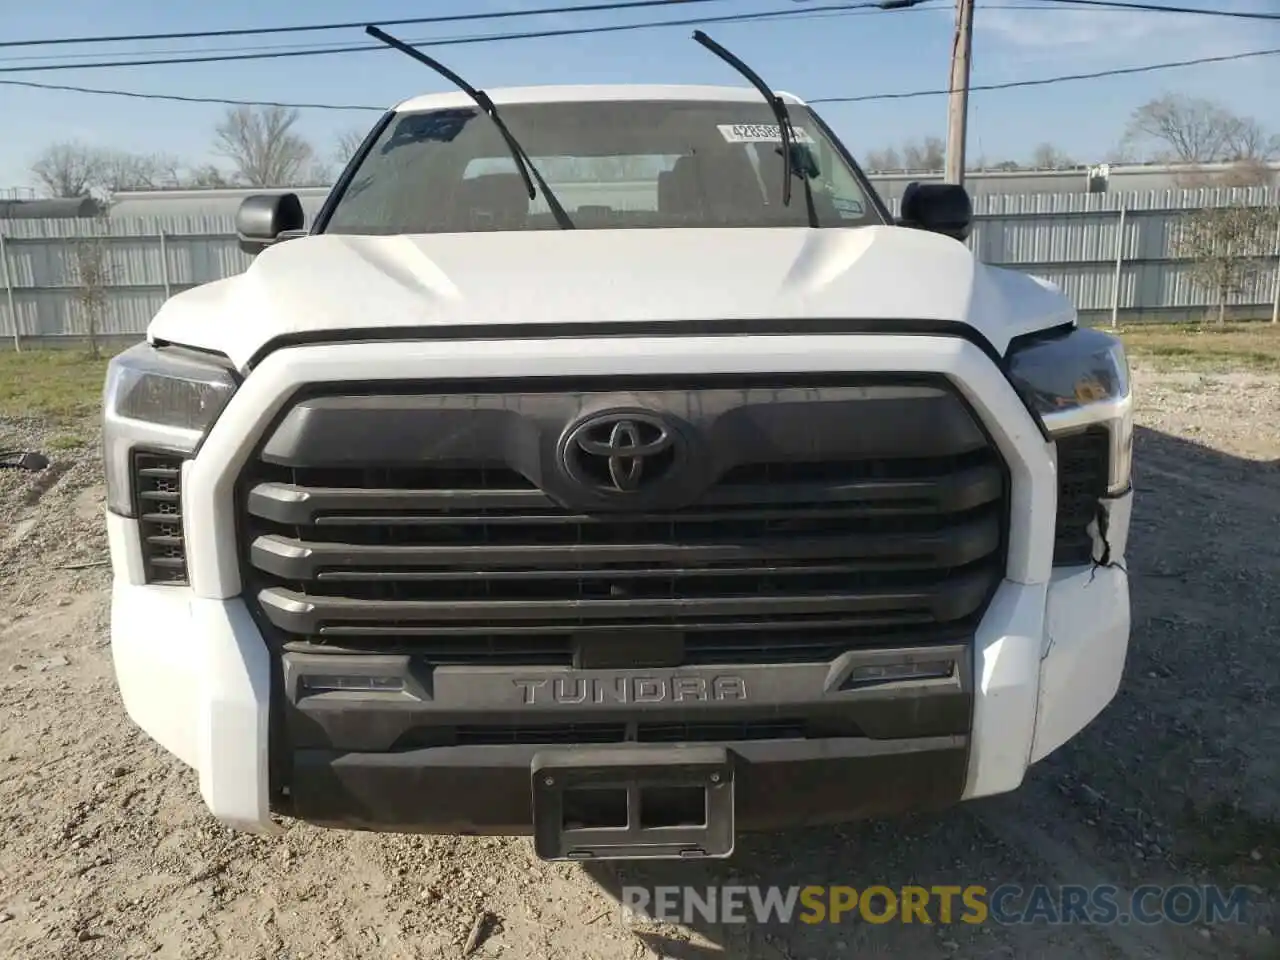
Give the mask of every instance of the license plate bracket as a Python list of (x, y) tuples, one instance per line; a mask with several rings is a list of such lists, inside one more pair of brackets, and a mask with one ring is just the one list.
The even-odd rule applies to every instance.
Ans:
[(615, 748), (540, 751), (531, 762), (535, 853), (544, 860), (679, 859), (716, 859), (731, 856), (735, 843), (733, 763), (730, 751), (716, 747)]

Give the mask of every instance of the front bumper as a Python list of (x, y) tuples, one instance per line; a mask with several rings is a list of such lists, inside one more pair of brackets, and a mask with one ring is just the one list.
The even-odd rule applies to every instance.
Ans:
[[(1017, 788), (1027, 768), (1081, 730), (1116, 695), (1129, 636), (1129, 595), (1123, 563), (1131, 494), (1107, 502), (1109, 566), (1052, 569), (1055, 456), (1003, 377), (975, 346), (946, 337), (798, 338), (637, 342), (622, 351), (616, 343), (524, 344), (498, 357), (465, 344), (365, 345), (302, 348), (269, 357), (245, 383), (182, 476), (190, 587), (142, 585), (136, 521), (108, 515), (113, 567), (112, 645), (119, 687), (130, 718), (199, 774), (201, 793), (212, 814), (240, 829), (268, 830), (275, 810), (327, 825), (406, 831), (524, 833), (530, 832), (530, 771), (536, 745), (416, 746), (395, 742), (406, 712), (448, 709), (447, 689), (427, 690), (433, 705), (379, 702), (379, 694), (349, 694), (367, 706), (343, 706), (347, 720), (310, 713), (287, 721), (279, 655), (273, 657), (242, 599), (232, 492), (236, 476), (268, 421), (299, 385), (322, 380), (395, 379), (442, 363), (457, 377), (524, 375), (544, 362), (559, 377), (625, 362), (630, 372), (674, 372), (813, 371), (816, 356), (836, 370), (943, 372), (960, 386), (991, 432), (1011, 472), (1011, 504), (1007, 572), (965, 653), (962, 668), (946, 682), (913, 679), (896, 690), (847, 690), (832, 682), (839, 661), (814, 675), (766, 684), (774, 699), (752, 699), (751, 708), (782, 715), (789, 704), (856, 716), (862, 735), (814, 739), (725, 741), (737, 764), (738, 825), (746, 829), (823, 822), (934, 807)], [(360, 737), (344, 744), (341, 724), (356, 724)], [(743, 705), (715, 704), (725, 718)], [(287, 749), (287, 796), (279, 773)]]
[[(737, 788), (738, 823), (746, 829), (762, 829), (944, 807), (959, 800), (1016, 789), (1027, 767), (1079, 733), (1115, 696), (1123, 670), (1129, 636), (1129, 598), (1126, 572), (1115, 567), (1057, 570), (1046, 588), (1004, 582), (977, 633), (970, 676), (913, 691), (910, 711), (945, 713), (944, 701), (968, 683), (974, 720), (969, 735), (729, 742), (740, 766)], [(270, 829), (271, 667), (264, 642), (242, 601), (197, 599), (187, 588), (131, 585), (118, 579), (113, 589), (112, 643), (118, 681), (129, 717), (163, 746), (198, 771), (203, 799), (215, 816), (240, 829)], [(416, 832), (525, 834), (530, 830), (530, 767), (538, 745), (449, 746), (362, 752), (313, 746), (293, 752), (288, 813), (306, 820), (338, 827)], [(818, 675), (801, 679), (788, 696), (813, 704), (842, 696), (824, 666)], [(346, 706), (344, 721), (366, 739), (377, 729), (379, 711)], [(114, 554), (131, 550), (132, 522), (112, 516), (108, 520)], [(895, 694), (861, 706), (870, 716), (892, 714)], [(390, 708), (380, 719), (390, 742), (397, 727)], [(843, 694), (853, 716), (860, 712), (856, 694)], [(1129, 494), (1115, 505), (1127, 509)]]

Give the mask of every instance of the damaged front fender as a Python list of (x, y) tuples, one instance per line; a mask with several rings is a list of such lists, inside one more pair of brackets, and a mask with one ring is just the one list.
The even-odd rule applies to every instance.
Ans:
[(1133, 493), (1131, 488), (1122, 495), (1099, 498), (1096, 514), (1087, 529), (1093, 544), (1093, 562), (1095, 567), (1124, 567), (1133, 498)]
[(1129, 581), (1125, 559), (1133, 496), (1132, 490), (1118, 496), (1099, 499), (1099, 510), (1089, 529), (1095, 541), (1094, 561), (1091, 565), (1056, 568), (1046, 593), (1045, 646), (1041, 660), (1035, 731), (1029, 760), (1036, 763), (1089, 725), (1117, 694), (1126, 662), (1131, 623)]

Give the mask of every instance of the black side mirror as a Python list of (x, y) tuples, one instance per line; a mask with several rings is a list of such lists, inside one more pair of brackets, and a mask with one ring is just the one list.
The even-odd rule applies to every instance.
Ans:
[(971, 199), (965, 188), (958, 184), (912, 182), (906, 188), (901, 199), (899, 225), (939, 233), (963, 242), (969, 237), (972, 228), (973, 212)]
[(812, 150), (807, 144), (797, 143), (792, 145), (791, 154), (793, 171), (803, 177), (812, 180), (817, 179), (821, 174), (821, 170)]
[(251, 255), (256, 255), (270, 245), (302, 235), (305, 231), (305, 216), (299, 197), (293, 193), (274, 195), (256, 195), (246, 198), (239, 207), (235, 220), (240, 249)]

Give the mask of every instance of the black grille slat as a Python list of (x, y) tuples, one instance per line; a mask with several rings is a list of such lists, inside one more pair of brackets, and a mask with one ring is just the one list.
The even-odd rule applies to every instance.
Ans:
[[(807, 622), (744, 621), (678, 626), (685, 635), (685, 664), (691, 666), (829, 662), (869, 632), (880, 644), (889, 644), (898, 639), (915, 644), (964, 643), (975, 625), (963, 621), (946, 628), (937, 628), (923, 619), (904, 623), (901, 618), (885, 617)], [(424, 653), (418, 637), (429, 640), (429, 660), (436, 665), (464, 665), (473, 664), (571, 667), (574, 663), (574, 640), (559, 626), (540, 626), (494, 635), (491, 627), (435, 628), (328, 627), (322, 643), (295, 641), (286, 644), (290, 652), (369, 653), (416, 655)], [(652, 632), (649, 624), (612, 625), (609, 632), (624, 637), (633, 632)], [(773, 640), (781, 628), (794, 633), (784, 645)]]
[[(761, 721), (642, 723), (630, 728), (623, 723), (501, 724), (463, 725), (435, 730), (431, 733), (437, 742), (449, 741), (459, 746), (526, 744), (557, 744), (574, 745), (634, 742), (645, 743), (693, 743), (801, 739), (829, 734), (829, 730), (813, 731), (809, 723), (801, 719), (777, 719)], [(856, 731), (848, 730), (847, 735), (855, 735)]]
[[(459, 746), (507, 745), (514, 744), (598, 744), (627, 742), (627, 725), (622, 723), (565, 723), (559, 724), (525, 725), (460, 725), (453, 728), (452, 741)], [(449, 730), (434, 732), (438, 739), (447, 739)]]
[(320, 578), (329, 573), (374, 568), (405, 576), (415, 569), (467, 570), (476, 572), (527, 571), (531, 577), (548, 571), (583, 579), (595, 568), (608, 569), (618, 578), (631, 577), (639, 564), (654, 564), (643, 571), (650, 576), (678, 576), (682, 568), (700, 564), (697, 574), (704, 577), (711, 566), (789, 564), (828, 565), (837, 559), (845, 572), (878, 569), (924, 569), (957, 568), (986, 557), (999, 546), (999, 519), (991, 514), (963, 525), (923, 534), (890, 534), (797, 539), (742, 539), (738, 542), (682, 544), (663, 542), (639, 545), (580, 544), (565, 546), (494, 546), (483, 543), (468, 547), (343, 544), (296, 540), (279, 535), (260, 536), (252, 543), (251, 556), (256, 567), (292, 581)]
[(287, 411), (240, 478), (237, 493), (247, 599), (274, 641), (296, 648), (410, 653), (431, 663), (574, 664), (577, 630), (630, 636), (658, 630), (683, 635), (683, 663), (777, 663), (826, 661), (851, 647), (900, 642), (955, 642), (969, 636), (1003, 572), (1008, 474), (958, 393), (938, 377), (928, 383), (654, 391), (643, 402), (669, 406), (705, 439), (712, 469), (689, 496), (634, 512), (610, 503), (587, 509), (557, 473), (555, 443), (586, 407), (625, 402), (582, 394), (477, 394), (330, 396), (312, 387)]
[(286, 524), (309, 524), (318, 514), (355, 509), (374, 510), (448, 510), (462, 504), (471, 510), (553, 508), (555, 503), (539, 490), (474, 489), (406, 490), (351, 489), (324, 487), (308, 488), (292, 483), (266, 482), (253, 487), (249, 497), (249, 510), (256, 516)]
[[(315, 526), (370, 527), (409, 526), (434, 527), (453, 527), (484, 526), (496, 530), (501, 527), (553, 527), (586, 528), (616, 525), (620, 521), (612, 515), (585, 515), (547, 512), (520, 514), (405, 513), (401, 514), (333, 515), (316, 517), (312, 522)], [(679, 524), (690, 529), (699, 525), (722, 524), (763, 524), (782, 521), (797, 524), (806, 521), (826, 521), (854, 519), (855, 508), (836, 506), (817, 507), (804, 505), (799, 507), (732, 511), (688, 511), (677, 514), (630, 514), (624, 522), (633, 527), (649, 527)], [(888, 511), (867, 510), (881, 516)], [(351, 534), (345, 530), (339, 536)]]
[(737, 741), (787, 739), (806, 739), (809, 735), (809, 723), (799, 719), (777, 719), (765, 721), (712, 721), (677, 723), (654, 723), (638, 725), (635, 736), (636, 741), (655, 743)]
[(180, 456), (138, 451), (133, 454), (134, 489), (137, 505), (146, 583), (181, 585), (188, 583), (181, 499), (181, 469), (183, 461)]
[[(693, 635), (732, 630), (741, 634), (756, 633), (776, 633), (784, 630), (805, 631), (839, 629), (844, 637), (852, 638), (860, 630), (873, 630), (881, 637), (888, 636), (888, 630), (900, 627), (928, 627), (934, 625), (933, 617), (922, 611), (910, 615), (895, 609), (878, 614), (845, 615), (840, 617), (786, 618), (739, 620), (731, 618), (697, 621), (676, 619), (660, 624), (663, 628)], [(323, 626), (324, 638), (386, 638), (427, 636), (443, 638), (474, 638), (482, 641), (495, 635), (510, 639), (536, 637), (562, 636), (574, 627), (561, 622), (530, 624), (474, 625), (431, 624), (399, 622), (384, 624), (330, 622)], [(653, 629), (653, 622), (610, 622), (605, 624), (611, 633), (646, 633)], [(592, 628), (599, 628), (603, 624), (593, 623)]]
[[(872, 569), (881, 571), (892, 568), (891, 561), (862, 565), (854, 563), (822, 565), (762, 566), (687, 568), (675, 567), (658, 569), (608, 568), (574, 570), (580, 583), (585, 585), (595, 581), (642, 581), (722, 578), (727, 581), (736, 578), (784, 577), (851, 575)], [(548, 569), (521, 569), (421, 570), (399, 567), (355, 570), (326, 570), (315, 574), (314, 580), (334, 583), (368, 581), (381, 581), (391, 576), (407, 582), (419, 580), (435, 583), (472, 583), (479, 578), (491, 585), (495, 582), (560, 581), (564, 579), (564, 570)], [(899, 560), (904, 569), (922, 562), (922, 557), (910, 557)]]
[[(550, 497), (538, 490), (495, 489), (368, 489), (319, 487), (309, 488), (293, 483), (270, 481), (252, 487), (247, 507), (254, 516), (282, 524), (343, 523), (379, 522), (378, 511), (402, 511), (390, 517), (392, 522), (434, 524), (474, 521), (576, 523), (608, 522), (608, 517), (591, 517), (562, 511)], [(784, 483), (762, 487), (755, 477), (752, 485), (733, 486), (724, 482), (707, 493), (700, 502), (701, 512), (692, 511), (650, 519), (711, 520), (716, 516), (704, 508), (806, 504), (809, 509), (822, 504), (837, 504), (845, 517), (859, 501), (866, 502), (863, 511), (880, 515), (895, 509), (907, 513), (940, 513), (961, 511), (1000, 499), (1003, 481), (998, 466), (988, 464), (928, 478), (846, 480), (829, 483)], [(461, 507), (472, 511), (524, 510), (523, 515), (507, 516), (493, 513), (472, 519), (448, 512)], [(528, 511), (545, 510), (542, 516)]]
[(900, 611), (942, 622), (968, 617), (980, 606), (990, 589), (990, 571), (978, 570), (962, 580), (948, 580), (930, 588), (860, 593), (795, 593), (758, 596), (746, 594), (720, 596), (629, 599), (498, 601), (408, 600), (362, 600), (343, 597), (309, 595), (277, 587), (260, 591), (258, 598), (270, 620), (286, 632), (323, 637), (328, 623), (396, 622), (399, 626), (443, 624), (454, 622), (573, 622), (593, 626), (637, 619), (662, 624), (680, 617), (853, 615), (886, 611)]

